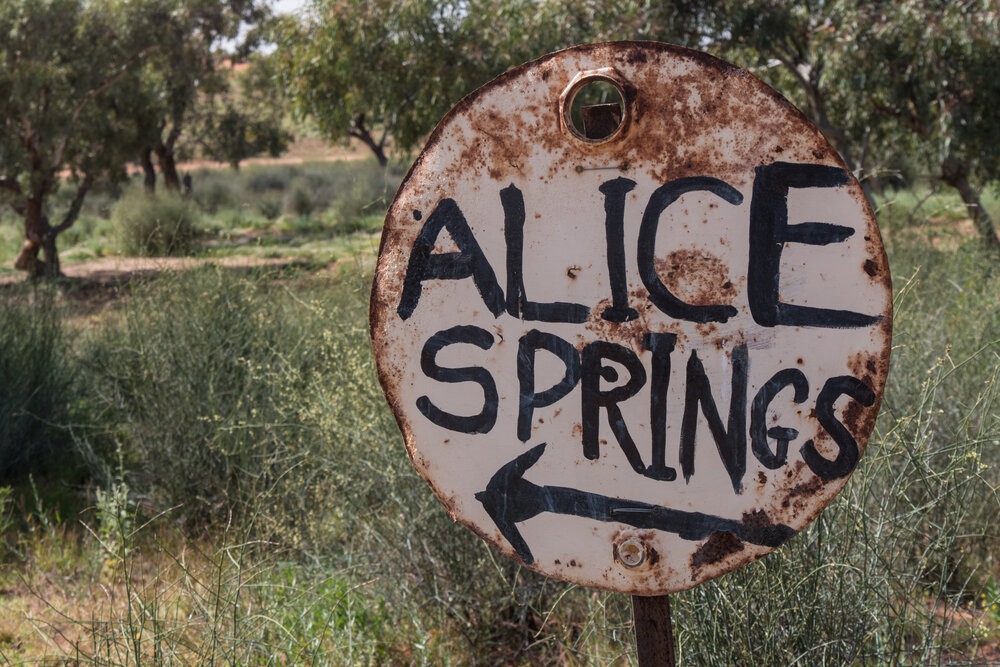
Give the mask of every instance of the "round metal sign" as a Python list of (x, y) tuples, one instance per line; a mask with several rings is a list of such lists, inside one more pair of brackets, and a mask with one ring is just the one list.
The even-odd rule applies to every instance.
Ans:
[[(495, 547), (544, 575), (641, 596), (683, 590), (733, 569), (772, 551), (809, 523), (844, 485), (863, 454), (888, 373), (892, 287), (876, 221), (859, 185), (818, 130), (783, 98), (745, 71), (701, 53), (656, 43), (613, 43), (574, 47), (516, 68), (469, 95), (441, 121), (401, 187), (386, 217), (371, 304), (371, 333), (381, 382), (404, 435), (410, 459), (451, 513)], [(589, 95), (602, 104), (578, 106)]]

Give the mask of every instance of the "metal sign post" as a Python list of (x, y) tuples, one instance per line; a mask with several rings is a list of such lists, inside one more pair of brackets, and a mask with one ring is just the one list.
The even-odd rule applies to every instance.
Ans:
[(783, 98), (748, 73), (706, 54), (661, 44), (632, 42), (578, 46), (510, 70), (465, 98), (437, 126), (404, 182), (386, 216), (371, 304), (371, 334), (380, 381), (403, 433), (408, 455), (452, 515), (507, 555), (543, 575), (633, 595), (640, 655), (672, 655), (672, 647), (652, 642), (669, 628), (667, 593), (688, 589), (764, 556), (803, 529), (840, 492), (864, 451), (886, 382), (891, 332), (891, 284), (877, 224), (859, 184), (819, 131)]
[(670, 604), (668, 594), (659, 596), (632, 596), (633, 612), (633, 621), (639, 667), (673, 667), (676, 663)]

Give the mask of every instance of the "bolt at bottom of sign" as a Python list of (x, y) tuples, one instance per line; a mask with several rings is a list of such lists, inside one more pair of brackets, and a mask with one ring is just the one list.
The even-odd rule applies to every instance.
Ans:
[(638, 539), (633, 537), (626, 540), (617, 546), (617, 550), (619, 561), (625, 566), (629, 568), (634, 568), (643, 564), (646, 559), (646, 546)]

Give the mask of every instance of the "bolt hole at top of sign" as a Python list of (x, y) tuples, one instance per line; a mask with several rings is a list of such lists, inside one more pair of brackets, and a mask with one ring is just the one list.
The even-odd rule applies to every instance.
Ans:
[(604, 74), (594, 72), (579, 76), (572, 82), (561, 100), (564, 125), (574, 138), (592, 144), (608, 142), (620, 135), (626, 123), (628, 111), (623, 90), (619, 82)]

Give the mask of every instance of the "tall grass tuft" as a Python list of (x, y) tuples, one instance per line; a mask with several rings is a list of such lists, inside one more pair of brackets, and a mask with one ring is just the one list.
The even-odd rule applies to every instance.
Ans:
[(73, 384), (74, 372), (67, 347), (69, 342), (56, 308), (54, 291), (42, 287), (29, 292), (24, 291), (4, 299), (0, 306), (0, 483), (23, 480), (28, 473), (39, 473), (64, 463), (72, 452), (72, 445), (66, 429), (70, 407), (74, 402)]
[(97, 331), (87, 350), (94, 411), (102, 415), (104, 430), (93, 437), (118, 443), (132, 472), (131, 486), (148, 496), (154, 508), (181, 506), (180, 514), (199, 523), (219, 523), (232, 514), (253, 513), (261, 493), (300, 458), (301, 429), (296, 389), (309, 378), (309, 350), (305, 348), (294, 317), (283, 310), (280, 298), (273, 301), (252, 281), (212, 267), (166, 278), (139, 290), (127, 307), (121, 324)]

